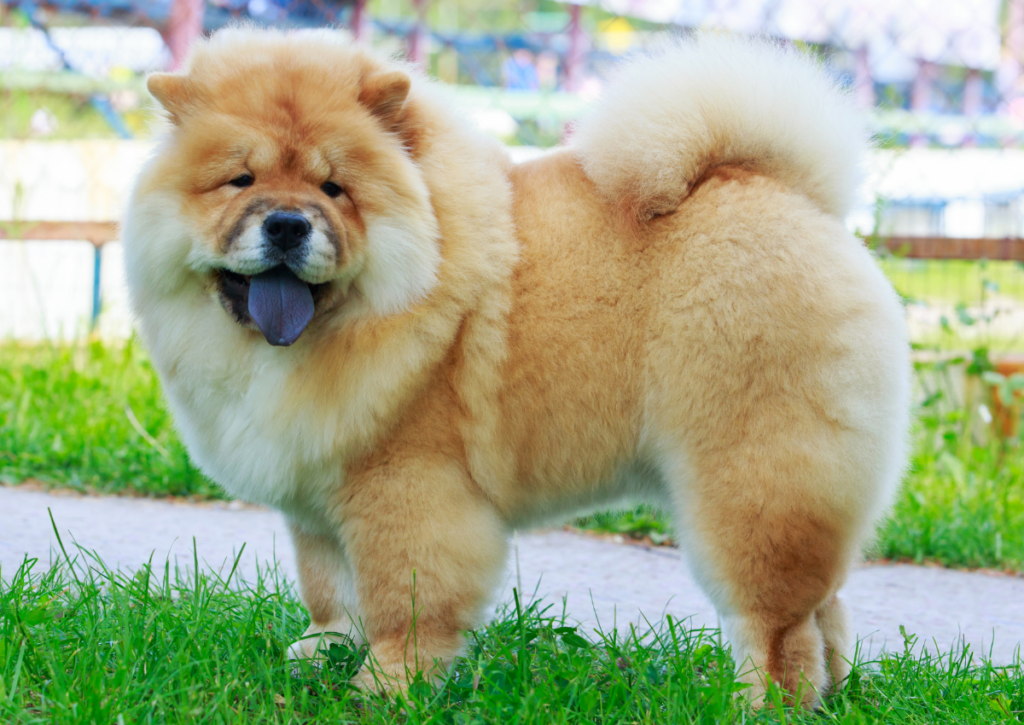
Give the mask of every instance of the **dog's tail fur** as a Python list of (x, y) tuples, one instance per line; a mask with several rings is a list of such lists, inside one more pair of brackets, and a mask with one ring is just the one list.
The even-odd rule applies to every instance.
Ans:
[(709, 170), (722, 165), (737, 165), (770, 176), (807, 196), (826, 213), (841, 217), (849, 211), (859, 179), (859, 160), (867, 138), (852, 103), (814, 59), (803, 53), (764, 41), (751, 41), (719, 36), (704, 36), (692, 41), (671, 43), (624, 65), (592, 111), (578, 123), (571, 144), (584, 170), (602, 194), (639, 222), (675, 209)]

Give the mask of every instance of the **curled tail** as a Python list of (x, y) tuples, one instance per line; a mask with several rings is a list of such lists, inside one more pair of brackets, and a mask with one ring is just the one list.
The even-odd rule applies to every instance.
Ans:
[(594, 108), (578, 125), (571, 144), (587, 175), (607, 198), (624, 206), (640, 221), (675, 209), (706, 172), (717, 165), (741, 165), (774, 178), (807, 196), (825, 212), (842, 218), (849, 211), (859, 179), (859, 160), (867, 138), (852, 103), (815, 60), (803, 53), (767, 42), (705, 35), (691, 41), (666, 44), (651, 53), (626, 63)]

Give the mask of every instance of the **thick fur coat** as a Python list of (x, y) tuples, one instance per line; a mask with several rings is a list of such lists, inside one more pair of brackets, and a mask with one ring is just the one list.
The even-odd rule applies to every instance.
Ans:
[[(372, 660), (356, 678), (362, 685), (400, 688), (414, 669), (443, 673), (499, 583), (511, 530), (628, 498), (655, 501), (675, 514), (680, 541), (700, 582), (717, 607), (750, 697), (760, 699), (767, 674), (809, 704), (849, 672), (850, 636), (838, 590), (899, 484), (908, 422), (909, 350), (901, 303), (862, 243), (844, 228), (864, 139), (855, 113), (814, 62), (788, 49), (720, 37), (668, 46), (627, 64), (566, 147), (520, 166), (464, 121), (438, 86), (335, 35), (229, 30), (199, 44), (183, 74), (151, 76), (149, 87), (168, 113), (169, 131), (138, 180), (123, 231), (133, 307), (183, 438), (201, 468), (233, 495), (279, 508), (290, 521), (310, 627), (292, 656), (316, 656), (323, 639), (346, 635), (369, 642)], [(291, 347), (274, 346), (254, 302), (258, 282), (274, 264), (294, 286), (269, 288), (311, 300), (312, 318)], [(294, 239), (282, 246), (270, 216), (303, 217)]]

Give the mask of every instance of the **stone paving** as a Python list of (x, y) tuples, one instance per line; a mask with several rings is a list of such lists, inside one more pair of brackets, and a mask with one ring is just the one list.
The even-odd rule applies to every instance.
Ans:
[[(132, 569), (151, 558), (162, 564), (166, 558), (189, 570), (193, 560), (193, 539), (202, 566), (227, 573), (243, 542), (246, 546), (238, 568), (239, 576), (253, 581), (257, 566), (276, 562), (290, 578), (296, 567), (286, 528), (278, 513), (233, 502), (197, 504), (147, 499), (83, 496), (0, 486), (0, 576), (6, 578), (28, 556), (47, 564), (58, 550), (48, 514), (50, 510), (70, 554), (74, 543), (97, 554), (108, 566)], [(498, 603), (510, 601), (517, 577), (525, 591), (534, 592), (560, 610), (563, 598), (569, 617), (589, 627), (624, 629), (630, 623), (657, 622), (667, 613), (679, 618), (689, 617), (694, 627), (718, 625), (713, 608), (698, 588), (678, 550), (664, 547), (647, 547), (561, 531), (519, 532)], [(962, 641), (999, 664), (1012, 662), (1024, 638), (1024, 578), (983, 572), (969, 572), (906, 565), (868, 564), (856, 569), (841, 594), (850, 606), (854, 627), (866, 656), (876, 655), (883, 648), (903, 650), (900, 625), (919, 637), (918, 646), (945, 653)]]

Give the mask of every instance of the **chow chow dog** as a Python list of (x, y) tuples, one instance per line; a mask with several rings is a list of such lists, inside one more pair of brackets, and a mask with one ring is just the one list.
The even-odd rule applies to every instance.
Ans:
[(168, 130), (135, 185), (122, 234), (133, 308), (183, 439), (201, 469), (233, 495), (282, 510), (294, 539), (301, 594), (312, 622), (290, 656), (317, 657), (326, 642), (346, 635), (369, 645), (370, 657), (355, 681), (362, 687), (401, 690), (416, 671), (443, 676), (500, 582), (511, 531), (627, 499), (651, 500), (674, 513), (681, 547), (717, 610), (750, 697), (761, 700), (769, 678), (811, 705), (849, 672), (850, 632), (838, 590), (901, 479), (909, 405), (909, 347), (901, 303), (863, 244), (844, 228), (865, 137), (848, 100), (807, 56), (766, 43), (711, 36), (664, 46), (627, 63), (561, 149), (516, 166), (501, 145), (474, 129), (437, 84), (336, 34), (230, 29), (197, 44), (183, 73), (151, 75), (147, 86), (166, 112)]

